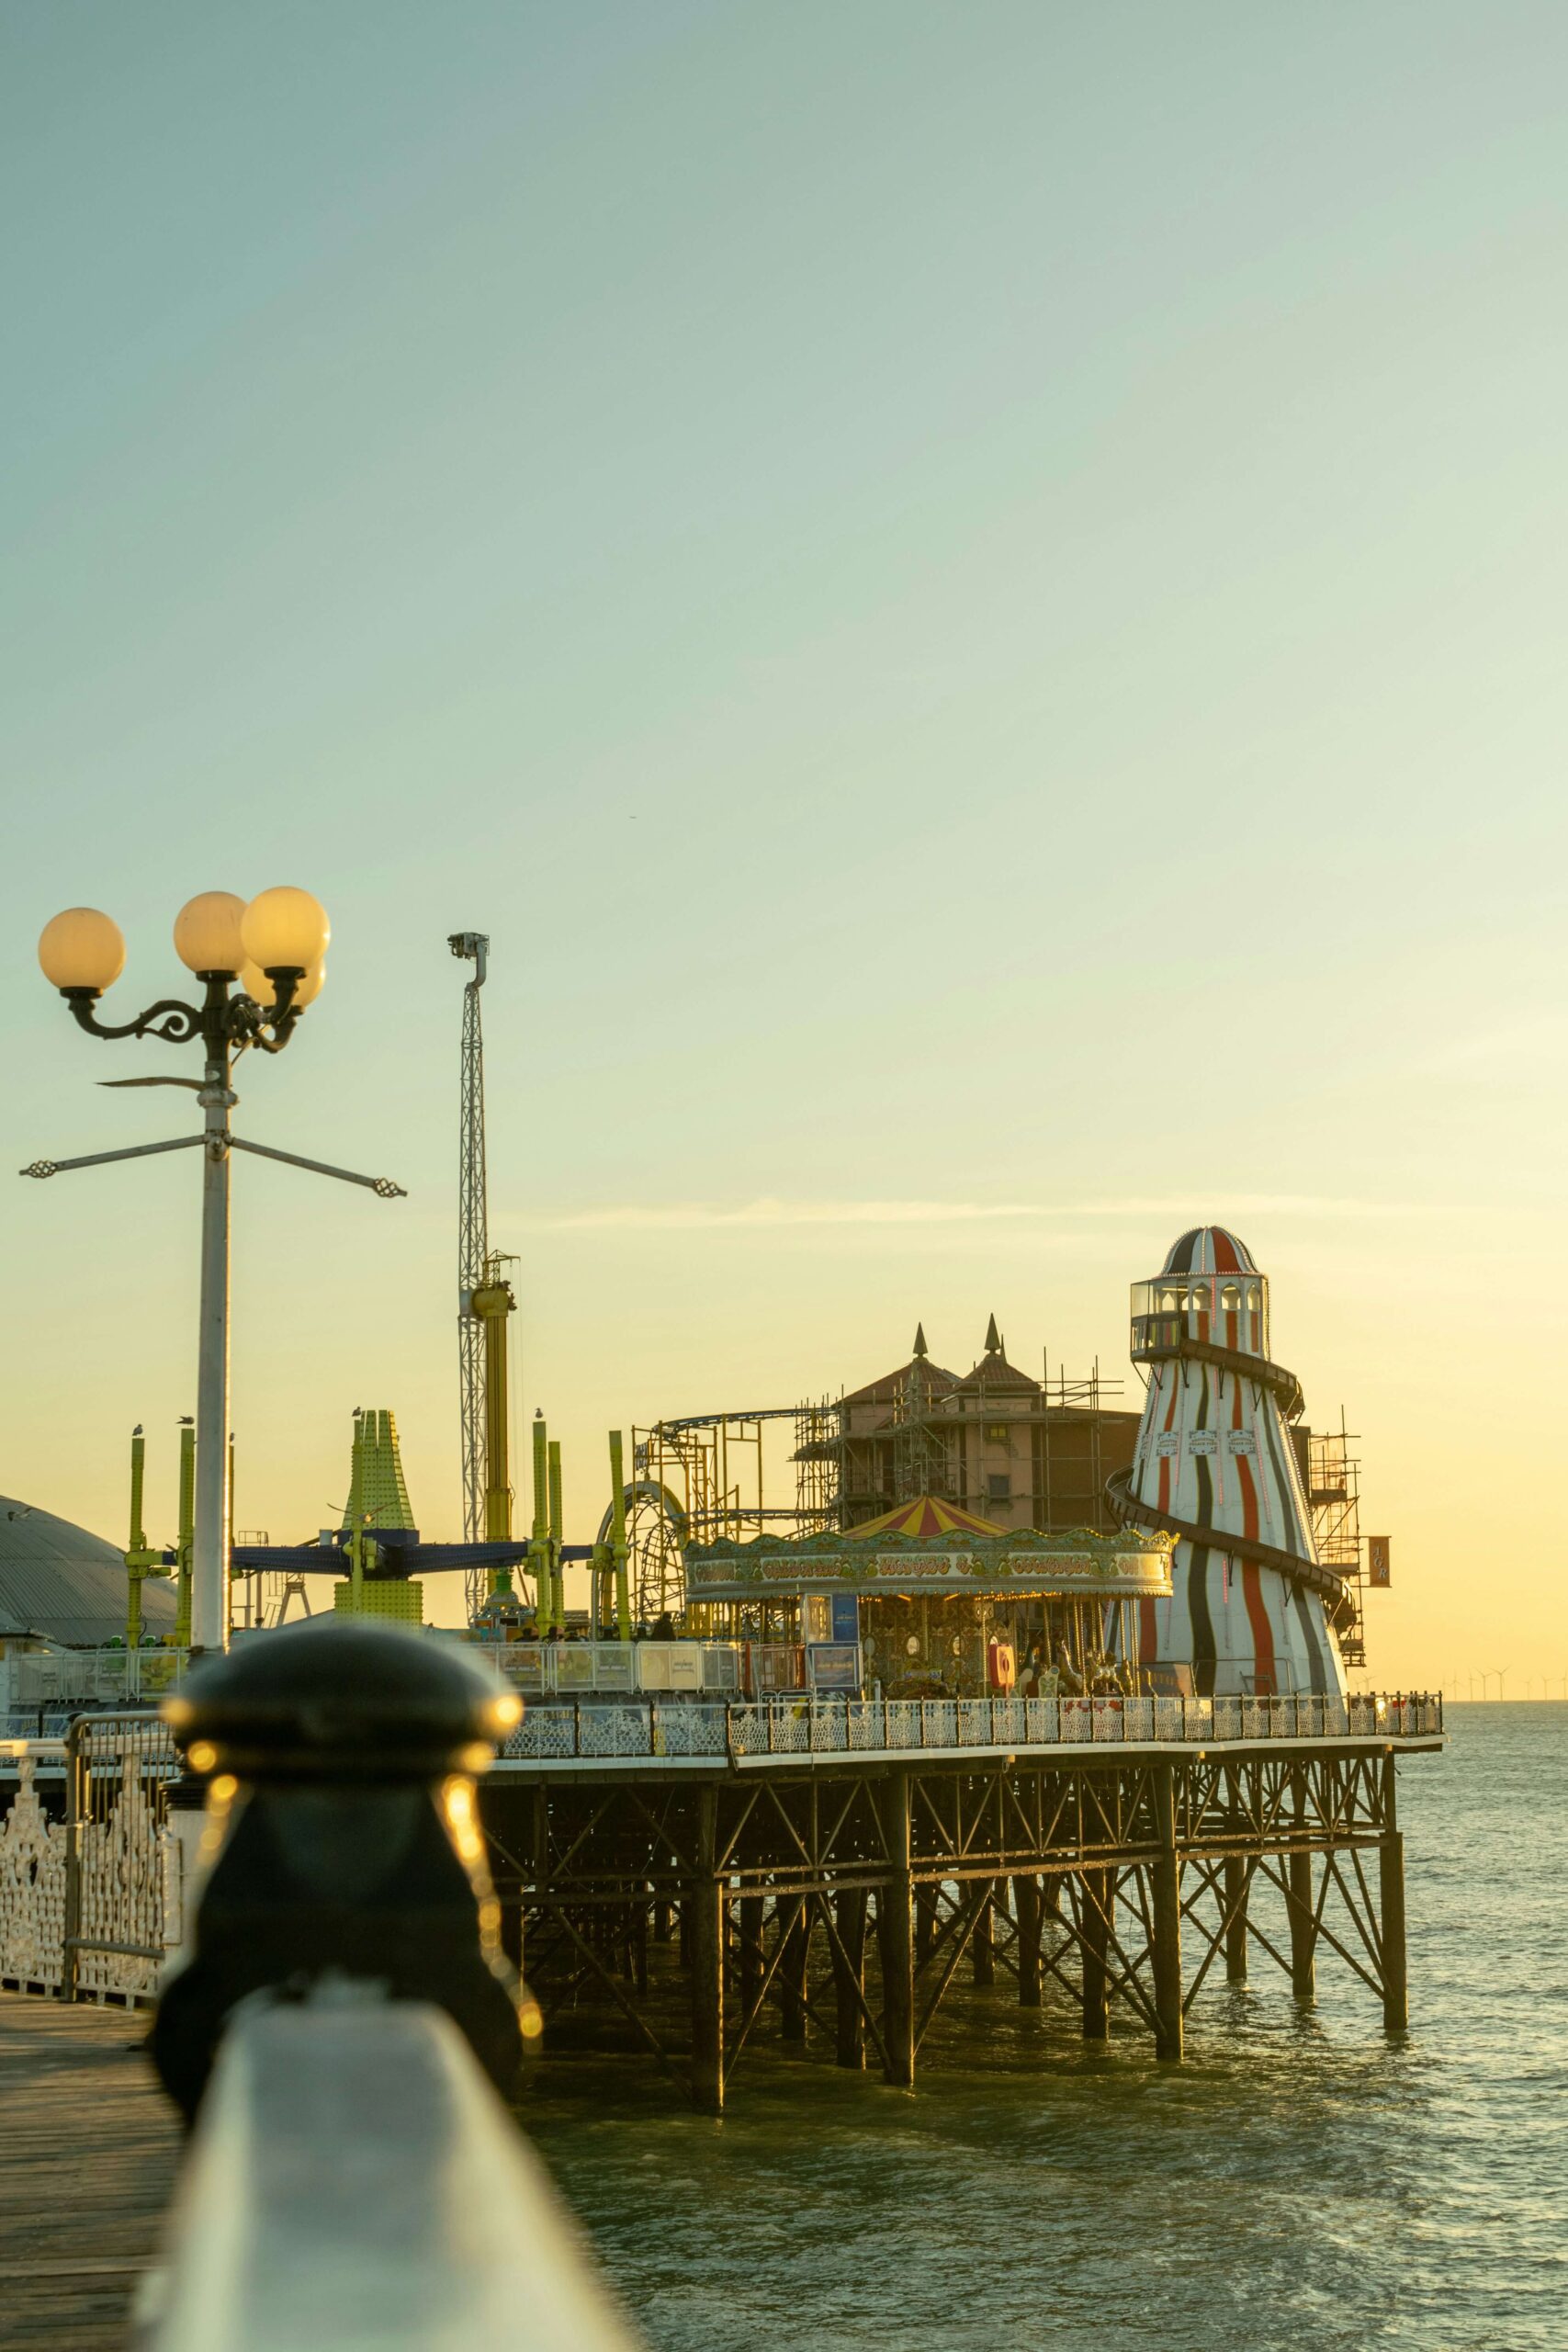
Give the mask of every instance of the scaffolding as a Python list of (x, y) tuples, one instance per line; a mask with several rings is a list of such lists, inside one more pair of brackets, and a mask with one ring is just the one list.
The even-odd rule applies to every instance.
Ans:
[(682, 1546), (725, 1539), (743, 1541), (771, 1528), (797, 1533), (812, 1523), (798, 1505), (771, 1506), (765, 1501), (764, 1427), (773, 1423), (797, 1424), (801, 1412), (823, 1408), (789, 1407), (739, 1412), (720, 1412), (664, 1419), (632, 1430), (632, 1477), (626, 1489), (628, 1555), (634, 1619), (650, 1627), (665, 1617), (677, 1622), (686, 1609)]
[(1338, 1430), (1306, 1431), (1308, 1498), (1314, 1547), (1319, 1563), (1339, 1574), (1355, 1606), (1354, 1623), (1339, 1635), (1339, 1648), (1347, 1666), (1365, 1665), (1364, 1612), (1365, 1589), (1363, 1541), (1359, 1526), (1359, 1457), (1350, 1451), (1360, 1439), (1348, 1430), (1343, 1406)]
[[(846, 1531), (868, 1518), (923, 1494), (984, 1511), (990, 1496), (971, 1489), (970, 1435), (1007, 1430), (1029, 1480), (1017, 1498), (1027, 1502), (1030, 1524), (1046, 1532), (1083, 1526), (1105, 1534), (1116, 1529), (1105, 1495), (1106, 1478), (1130, 1462), (1138, 1419), (1121, 1407), (1123, 1382), (1103, 1376), (1097, 1358), (1087, 1378), (1046, 1374), (1035, 1390), (992, 1400), (942, 1385), (919, 1354), (881, 1399), (867, 1406), (864, 1396), (803, 1403), (795, 1409), (797, 1532)], [(854, 1411), (876, 1410), (883, 1400), (886, 1409), (867, 1425), (854, 1426)]]
[(795, 1448), (791, 1458), (796, 1469), (796, 1532), (813, 1533), (838, 1529), (840, 1519), (838, 1500), (840, 1408), (835, 1400), (826, 1397), (818, 1401), (806, 1401), (794, 1409)]

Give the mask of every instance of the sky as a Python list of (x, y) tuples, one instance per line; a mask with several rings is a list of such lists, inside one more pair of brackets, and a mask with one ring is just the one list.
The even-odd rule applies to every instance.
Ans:
[[(1551, 1538), (1562, 1453), (1555, 1309), (1562, 1287), (1568, 334), (1568, 13), (1539, 6), (896, 0), (310, 1), (56, 4), (0, 13), (0, 545), (2, 1167), (180, 1133), (181, 1096), (96, 1091), (96, 1080), (187, 1068), (189, 1049), (83, 1039), (36, 971), (36, 933), (62, 904), (105, 907), (130, 946), (107, 1019), (178, 989), (169, 924), (195, 890), (305, 884), (333, 916), (328, 984), (287, 1055), (241, 1070), (241, 1131), (405, 1183), (400, 1203), (249, 1159), (234, 1175), (237, 1524), (298, 1541), (342, 1511), (353, 1408), (392, 1407), (422, 1529), (460, 1532), (455, 1317), (458, 927), (491, 935), (486, 1018), (491, 1241), (518, 1254), (521, 1418), (542, 1405), (565, 1448), (569, 1536), (591, 1537), (605, 1496), (608, 1427), (839, 1392), (902, 1362), (919, 1317), (938, 1362), (966, 1370), (995, 1310), (1014, 1360), (1125, 1379), (1127, 1291), (1193, 1221), (1232, 1223), (1272, 1279), (1274, 1352), (1361, 1436), (1363, 1525), (1392, 1535), (1394, 1589), (1371, 1599), (1369, 1679), (1384, 1687), (1568, 1676), (1568, 1606)], [(0, 1487), (119, 1537), (130, 1425), (150, 1430), (149, 1532), (173, 1532), (175, 1423), (194, 1399), (197, 1162), (177, 1158), (19, 1184), (1, 1225)]]

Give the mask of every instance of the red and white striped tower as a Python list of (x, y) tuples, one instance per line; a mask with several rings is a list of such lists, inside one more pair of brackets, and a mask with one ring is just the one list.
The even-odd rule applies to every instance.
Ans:
[(1222, 1227), (1199, 1227), (1179, 1237), (1157, 1278), (1132, 1287), (1132, 1356), (1150, 1375), (1134, 1468), (1111, 1482), (1111, 1501), (1126, 1521), (1169, 1529), (1178, 1535), (1171, 1599), (1142, 1602), (1140, 1655), (1143, 1664), (1189, 1664), (1198, 1694), (1343, 1693), (1347, 1683), (1334, 1628), (1348, 1615), (1340, 1578), (1316, 1560), (1308, 1504), (1288, 1426), (1302, 1411), (1302, 1394), (1296, 1377), (1269, 1358), (1269, 1285), (1244, 1244)]

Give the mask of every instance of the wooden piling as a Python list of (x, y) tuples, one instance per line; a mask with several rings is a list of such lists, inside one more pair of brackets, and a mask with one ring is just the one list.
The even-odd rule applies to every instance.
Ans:
[(1397, 1825), (1396, 1759), (1392, 1749), (1384, 1757), (1382, 1776), (1382, 1833), (1379, 1848), (1381, 1935), (1384, 2025), (1388, 2032), (1404, 2032), (1408, 2027), (1408, 2002), (1404, 1841)]
[(726, 1888), (717, 1871), (716, 1791), (706, 1787), (698, 1793), (696, 1871), (680, 1907), (690, 1953), (692, 2037), (692, 2085), (694, 2104), (702, 2111), (718, 2114), (724, 2107), (724, 1962)]
[(889, 1770), (879, 1786), (878, 1801), (887, 1860), (887, 1881), (877, 1893), (877, 1925), (884, 2005), (883, 2026), (886, 2079), (899, 2087), (912, 2087), (915, 2069), (914, 1956), (912, 1932), (911, 1825), (909, 1778), (906, 1770)]
[(1179, 1858), (1176, 1838), (1175, 1766), (1162, 1764), (1154, 1770), (1152, 1792), (1157, 1849), (1152, 1871), (1152, 1933), (1156, 2058), (1179, 2064), (1183, 2056), (1184, 2034)]

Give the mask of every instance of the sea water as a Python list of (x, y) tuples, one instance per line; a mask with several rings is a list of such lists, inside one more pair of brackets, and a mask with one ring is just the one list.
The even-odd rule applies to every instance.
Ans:
[(784, 2055), (773, 2029), (737, 2071), (723, 2120), (694, 2117), (649, 2060), (570, 2057), (546, 2067), (527, 2123), (630, 2312), (657, 2352), (750, 2352), (820, 2345), (826, 2352), (936, 2352), (1080, 2346), (1097, 2352), (1359, 2352), (1382, 2345), (1451, 2352), (1558, 2352), (1568, 2346), (1568, 1704), (1452, 1705), (1450, 1751), (1400, 1765), (1409, 1912), (1410, 2033), (1386, 2039), (1378, 2001), (1331, 1951), (1319, 1950), (1316, 2003), (1296, 2005), (1284, 1976), (1256, 1951), (1247, 1989), (1227, 1990), (1216, 1965), (1190, 2013), (1187, 2064), (1157, 2065), (1144, 2029), (1119, 2023), (1109, 2048), (1085, 2049), (1067, 1996), (1048, 1985), (1043, 2010), (1021, 2013), (1005, 1971), (990, 1992), (958, 1984), (923, 2050), (912, 2095), (833, 2067), (829, 2049)]

